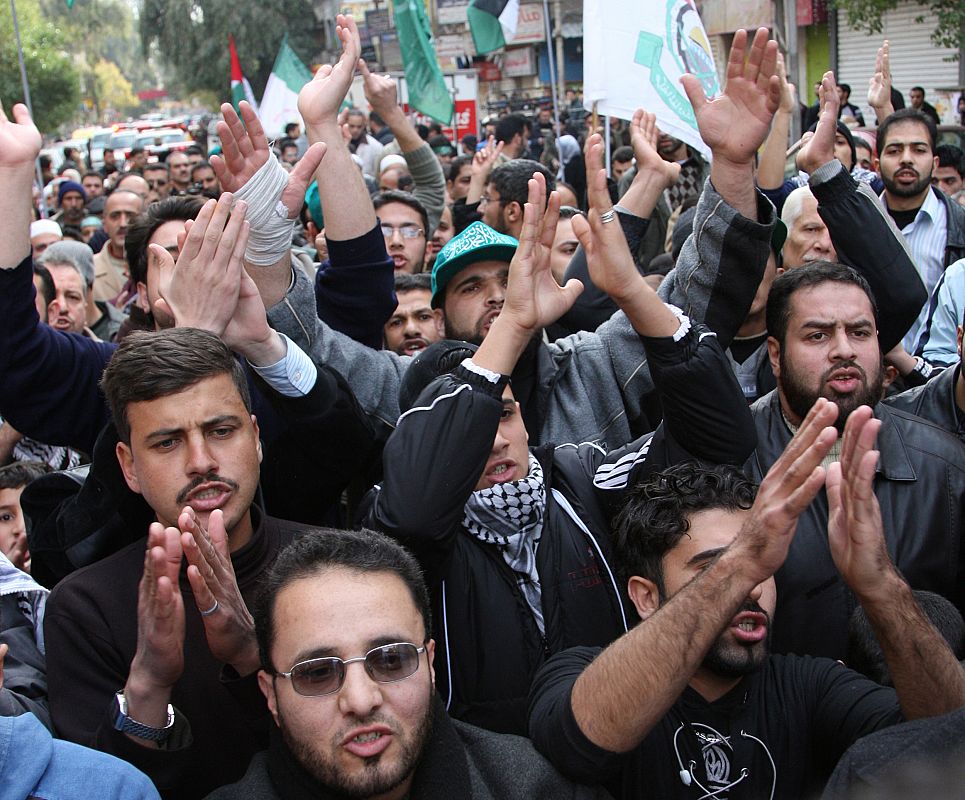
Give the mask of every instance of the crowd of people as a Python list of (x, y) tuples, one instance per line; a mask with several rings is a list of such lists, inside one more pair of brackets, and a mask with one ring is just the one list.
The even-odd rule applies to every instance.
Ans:
[[(3, 797), (232, 798), (767, 798), (962, 797), (965, 718), (965, 383), (960, 362), (965, 322), (965, 158), (939, 141), (923, 95), (895, 111), (886, 42), (869, 82), (878, 135), (869, 143), (852, 132), (856, 108), (830, 71), (822, 77), (811, 131), (790, 143), (790, 117), (800, 110), (768, 31), (735, 34), (722, 94), (708, 101), (697, 77), (682, 80), (710, 158), (660, 131), (652, 112), (611, 122), (612, 153), (582, 114), (505, 115), (458, 143), (413, 125), (398, 103), (395, 80), (368, 70), (354, 20), (338, 16), (342, 53), (299, 92), (299, 124), (271, 144), (251, 107), (222, 106), (220, 154), (183, 153), (80, 173), (74, 160), (47, 192), (52, 215), (43, 216), (35, 170), (42, 139), (22, 104), (0, 111), (0, 689), (0, 780)], [(344, 108), (355, 74), (362, 73), (368, 108)]]

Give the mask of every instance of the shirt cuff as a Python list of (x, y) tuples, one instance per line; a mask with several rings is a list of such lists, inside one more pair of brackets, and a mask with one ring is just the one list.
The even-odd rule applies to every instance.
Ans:
[(671, 304), (665, 304), (670, 311), (676, 316), (680, 324), (677, 330), (672, 336), (673, 342), (679, 342), (689, 331), (691, 327), (691, 322), (688, 316), (679, 308)]
[(249, 364), (254, 371), (273, 389), (280, 394), (287, 397), (299, 397), (307, 395), (314, 386), (317, 378), (317, 370), (314, 364), (304, 351), (284, 334), (278, 333), (286, 345), (286, 355), (276, 363), (262, 367)]
[(470, 358), (465, 358), (461, 364), (465, 369), (484, 378), (492, 384), (497, 384), (504, 377), (499, 373), (494, 372), (473, 362)]

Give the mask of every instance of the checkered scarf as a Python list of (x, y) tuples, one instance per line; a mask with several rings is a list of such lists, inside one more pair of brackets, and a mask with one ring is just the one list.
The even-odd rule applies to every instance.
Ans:
[(529, 471), (525, 478), (473, 492), (466, 505), (463, 526), (477, 539), (498, 548), (503, 558), (513, 571), (520, 589), (541, 633), (545, 632), (540, 596), (541, 590), (536, 564), (536, 553), (541, 537), (546, 498), (542, 467), (530, 452), (528, 461)]

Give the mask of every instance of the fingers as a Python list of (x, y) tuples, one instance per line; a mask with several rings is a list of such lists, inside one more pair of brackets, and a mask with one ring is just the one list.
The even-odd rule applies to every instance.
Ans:
[(744, 57), (747, 44), (747, 30), (741, 29), (735, 33), (727, 63), (726, 78), (728, 81), (742, 75), (744, 67)]
[(679, 78), (690, 103), (694, 110), (695, 114), (699, 115), (704, 106), (708, 103), (701, 81), (691, 74), (686, 74)]
[(572, 228), (574, 233), (584, 250), (588, 261), (592, 260), (594, 252), (594, 242), (590, 226), (588, 220), (581, 215), (576, 215), (571, 218)]
[(597, 138), (591, 145), (587, 154), (587, 196), (590, 208), (595, 214), (592, 218), (594, 224), (598, 220), (599, 216), (611, 208), (612, 202), (607, 187), (605, 170), (603, 168), (603, 145), (598, 134), (593, 136)]
[(760, 28), (756, 31), (750, 46), (747, 58), (744, 64), (743, 71), (743, 75), (745, 79), (752, 83), (758, 82), (762, 71), (762, 66), (765, 56), (765, 51), (768, 41), (768, 34), (767, 29)]
[(18, 103), (13, 106), (12, 111), (14, 120), (17, 124), (31, 126), (34, 124), (26, 104)]
[(239, 107), (244, 125), (243, 145), (242, 146), (243, 152), (251, 152), (257, 149), (268, 150), (268, 142), (262, 125), (256, 112), (247, 101), (240, 101)]

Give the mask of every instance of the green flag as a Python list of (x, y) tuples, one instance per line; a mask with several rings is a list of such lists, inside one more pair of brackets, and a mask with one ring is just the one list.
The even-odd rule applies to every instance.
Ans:
[(431, 41), (430, 27), (422, 0), (393, 0), (394, 20), (405, 69), (409, 106), (445, 125), (451, 124), (454, 110), (454, 104), (438, 63)]
[(312, 80), (312, 74), (289, 45), (286, 33), (275, 61), (259, 106), (258, 114), (266, 133), (270, 136), (283, 134), (286, 124), (293, 122), (301, 122), (297, 107), (298, 94), (302, 87)]

